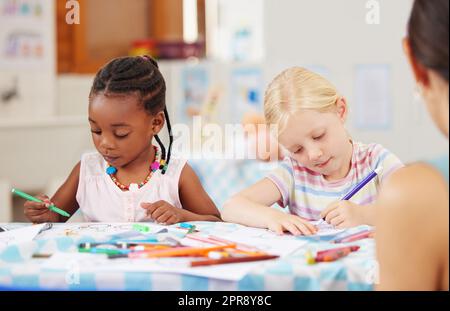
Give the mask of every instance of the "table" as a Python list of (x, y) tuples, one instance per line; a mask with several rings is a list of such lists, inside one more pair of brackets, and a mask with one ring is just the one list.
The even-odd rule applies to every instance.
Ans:
[[(238, 281), (228, 281), (188, 275), (152, 272), (103, 271), (84, 273), (82, 267), (76, 277), (66, 271), (49, 271), (43, 268), (44, 258), (31, 258), (31, 254), (35, 252), (64, 251), (74, 249), (80, 241), (94, 241), (96, 239), (88, 236), (78, 237), (60, 237), (53, 239), (42, 239), (39, 234), (33, 241), (18, 245), (11, 245), (0, 251), (0, 288), (6, 289), (51, 290), (114, 290), (151, 291), (166, 290), (201, 291), (211, 290), (230, 291), (247, 291), (284, 290), (288, 291), (325, 290), (372, 290), (378, 267), (375, 257), (374, 239), (365, 239), (351, 243), (361, 246), (359, 250), (346, 257), (334, 262), (308, 265), (305, 259), (305, 253), (307, 249), (315, 251), (330, 248), (330, 242), (308, 240), (307, 244), (291, 254), (273, 261), (263, 263), (249, 272), (246, 276)], [(225, 229), (231, 231), (239, 225), (230, 223), (217, 222), (193, 222), (201, 232), (212, 234)], [(10, 223), (0, 225), (9, 229), (25, 226), (30, 224)], [(63, 228), (68, 224), (53, 224), (58, 228)]]

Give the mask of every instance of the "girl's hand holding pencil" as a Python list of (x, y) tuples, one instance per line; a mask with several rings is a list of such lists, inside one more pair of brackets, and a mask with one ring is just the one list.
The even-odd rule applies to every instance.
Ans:
[(320, 217), (337, 228), (346, 228), (364, 224), (368, 224), (373, 223), (374, 219), (373, 206), (371, 205), (359, 206), (349, 201), (351, 198), (373, 179), (379, 175), (383, 170), (383, 166), (379, 166), (373, 170), (373, 171), (357, 184), (339, 201), (334, 202), (327, 206), (327, 207), (320, 215)]
[(365, 220), (364, 213), (368, 207), (358, 205), (349, 201), (344, 201), (336, 201), (330, 204), (320, 215), (325, 221), (339, 229), (344, 228), (348, 228), (364, 224), (366, 224)]
[(70, 217), (71, 215), (65, 211), (60, 209), (53, 204), (50, 200), (48, 196), (44, 195), (39, 195), (34, 197), (22, 191), (16, 189), (12, 189), (12, 193), (23, 198), (27, 200), (24, 206), (25, 208), (24, 213), (30, 221), (34, 223), (53, 222), (58, 222), (60, 219), (59, 215), (66, 217)]
[(52, 203), (47, 195), (37, 195), (36, 198), (42, 201), (41, 203), (27, 200), (24, 204), (25, 209), (24, 213), (29, 220), (34, 223), (55, 222), (59, 222), (59, 215), (51, 211), (48, 207), (52, 205)]

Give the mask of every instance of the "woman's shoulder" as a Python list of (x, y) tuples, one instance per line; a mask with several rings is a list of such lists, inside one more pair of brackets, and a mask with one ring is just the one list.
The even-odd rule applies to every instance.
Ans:
[(449, 156), (448, 154), (426, 161), (426, 162), (436, 169), (445, 179), (448, 185), (449, 179)]
[(435, 183), (446, 183), (441, 173), (434, 167), (428, 163), (424, 162), (417, 162), (415, 163), (409, 164), (400, 169), (394, 174), (393, 173), (390, 179), (389, 178), (390, 182), (399, 184), (404, 185), (427, 183), (428, 184), (431, 180)]
[(422, 204), (426, 204), (428, 211), (436, 207), (436, 204), (430, 204), (437, 199), (440, 203), (444, 197), (448, 201), (448, 185), (441, 173), (429, 164), (420, 162), (408, 165), (399, 169), (388, 177), (381, 191), (380, 196), (389, 199), (393, 206), (408, 206), (408, 209), (416, 207), (420, 209)]
[[(415, 163), (404, 167), (398, 170), (387, 178), (380, 191), (378, 201), (380, 214), (384, 219), (389, 218), (400, 228), (416, 228), (414, 230), (422, 231), (421, 234), (429, 236), (430, 240), (442, 239), (442, 231), (448, 230), (444, 235), (448, 237), (449, 193), (447, 183), (439, 172), (431, 166), (425, 163)], [(431, 232), (428, 228), (434, 228)]]
[[(417, 163), (401, 168), (391, 175), (382, 186), (377, 202), (377, 245), (380, 264), (386, 272), (380, 272), (386, 276), (397, 272), (397, 278), (402, 278), (400, 274), (404, 275), (402, 280), (393, 280), (394, 284), (406, 288), (427, 288), (441, 287), (441, 277), (436, 273), (438, 269), (442, 269), (442, 273), (448, 273), (448, 230), (449, 204), (448, 190), (442, 177), (436, 169), (424, 163)], [(418, 265), (426, 260), (428, 264), (420, 271), (414, 271)], [(402, 265), (403, 254), (408, 254), (408, 265)], [(410, 273), (415, 273), (414, 278), (408, 279)], [(385, 285), (381, 289), (387, 289), (390, 285)]]

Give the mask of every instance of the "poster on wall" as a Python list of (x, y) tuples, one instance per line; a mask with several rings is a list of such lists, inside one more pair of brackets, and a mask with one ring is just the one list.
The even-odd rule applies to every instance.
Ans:
[(183, 67), (181, 70), (181, 105), (179, 108), (179, 117), (178, 121), (186, 124), (190, 124), (192, 117), (201, 115), (202, 111), (202, 107), (206, 98), (210, 84), (210, 80), (208, 68), (206, 66), (198, 65), (193, 66), (189, 65)]
[(359, 65), (355, 67), (355, 127), (364, 130), (386, 130), (391, 127), (392, 117), (391, 104), (390, 106), (391, 96), (391, 91), (390, 87), (391, 83), (391, 71), (389, 65), (368, 64), (366, 65)]
[(28, 70), (32, 69), (37, 70), (52, 70), (54, 62), (54, 21), (53, 1), (45, 0), (0, 0), (0, 69), (5, 70), (16, 70), (21, 69)]
[(231, 73), (230, 92), (231, 103), (230, 108), (231, 109), (230, 114), (233, 122), (237, 123), (241, 123), (246, 116), (251, 115), (263, 115), (263, 109), (262, 105), (263, 101), (263, 74), (261, 68), (257, 67), (242, 67), (233, 69)]
[(1, 119), (48, 117), (55, 113), (56, 84), (55, 21), (55, 0), (0, 0), (0, 115)]
[(225, 61), (245, 62), (261, 62), (264, 58), (264, 5), (264, 1), (258, 0), (219, 0), (215, 1), (208, 1), (207, 9), (212, 17), (207, 19), (207, 28), (210, 32), (214, 32), (215, 37), (211, 37), (209, 44), (209, 49), (212, 56)]

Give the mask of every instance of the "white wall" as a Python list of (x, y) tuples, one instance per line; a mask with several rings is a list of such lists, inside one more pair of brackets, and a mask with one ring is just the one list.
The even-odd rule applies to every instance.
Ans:
[(3, 180), (0, 179), (0, 222), (7, 222), (11, 220), (12, 218), (12, 199), (10, 193), (11, 195), (11, 187), (7, 181)]
[(35, 194), (42, 193), (53, 194), (55, 180), (60, 181), (67, 177), (71, 170), (78, 161), (83, 152), (92, 149), (90, 135), (87, 124), (87, 117), (62, 117), (57, 119), (51, 118), (34, 121), (27, 119), (20, 120), (14, 119), (0, 123), (0, 182), (0, 202), (0, 221), (11, 221), (13, 215), (23, 216), (23, 212), (18, 209), (23, 205), (23, 200), (15, 202), (16, 212), (12, 211), (11, 206), (12, 200), (10, 191), (11, 187)]
[(2, 151), (0, 155), (0, 179), (5, 179), (14, 187), (25, 190), (42, 191), (47, 184), (53, 179), (68, 175), (73, 167), (79, 160), (82, 152), (92, 149), (91, 141), (86, 118), (82, 117), (65, 117), (65, 118), (36, 121), (24, 120), (20, 122), (3, 123), (0, 127), (0, 139)]

